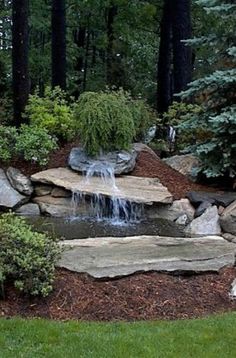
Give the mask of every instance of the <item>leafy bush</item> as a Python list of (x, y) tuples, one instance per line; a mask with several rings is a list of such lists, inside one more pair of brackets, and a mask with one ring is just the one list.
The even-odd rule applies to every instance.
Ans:
[(135, 132), (133, 116), (127, 104), (127, 99), (123, 91), (112, 91), (110, 92), (86, 92), (81, 95), (75, 109), (75, 117), (78, 124), (78, 131), (80, 135), (80, 138), (88, 154), (95, 155), (101, 151), (129, 149), (133, 139)]
[(33, 161), (38, 163), (43, 166), (47, 164), (49, 155), (51, 151), (55, 150), (57, 147), (56, 139), (50, 135), (48, 133), (46, 129), (34, 126), (22, 125), (20, 128), (15, 147), (17, 153), (23, 156), (25, 160)]
[(33, 295), (38, 295), (47, 296), (52, 290), (52, 285), (54, 278), (55, 265), (60, 256), (61, 250), (56, 240), (46, 234), (35, 232), (32, 229), (21, 217), (18, 217), (11, 213), (7, 213), (0, 217), (0, 262), (2, 263), (0, 266), (0, 284), (4, 282), (5, 279), (11, 277), (14, 281), (15, 287), (24, 292)]
[(15, 144), (17, 136), (17, 131), (15, 127), (5, 126), (0, 125), (0, 159), (4, 161), (7, 161), (11, 159), (15, 151)]
[(66, 93), (62, 91), (58, 86), (53, 90), (47, 87), (45, 91), (45, 96), (41, 98), (37, 92), (29, 97), (28, 104), (25, 109), (25, 117), (29, 118), (31, 125), (37, 126), (46, 129), (52, 135), (56, 135), (60, 139), (69, 140), (73, 138), (76, 134), (76, 123), (74, 119), (73, 113), (73, 109), (66, 99)]

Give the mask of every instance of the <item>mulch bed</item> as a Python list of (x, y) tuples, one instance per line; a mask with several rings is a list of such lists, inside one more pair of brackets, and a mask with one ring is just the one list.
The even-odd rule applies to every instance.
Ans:
[(236, 301), (229, 298), (230, 285), (236, 276), (236, 268), (222, 269), (219, 274), (209, 273), (201, 275), (183, 276), (171, 276), (166, 274), (153, 272), (136, 274), (128, 277), (112, 280), (96, 280), (87, 275), (74, 273), (61, 269), (57, 269), (54, 291), (48, 298), (31, 298), (19, 294), (10, 284), (6, 288), (6, 301), (0, 301), (0, 316), (9, 317), (14, 316), (47, 318), (61, 320), (73, 319), (95, 321), (112, 321), (123, 320), (128, 321), (166, 319), (183, 319), (200, 317), (214, 313), (219, 313), (236, 310)]
[[(62, 269), (57, 269), (53, 293), (47, 298), (31, 298), (21, 294), (8, 282), (5, 291), (6, 296), (5, 300), (0, 301), (0, 316), (9, 317), (13, 316), (34, 317), (41, 317), (62, 320), (73, 319), (103, 321), (120, 320), (134, 321), (135, 320), (180, 319), (200, 317), (214, 313), (236, 310), (236, 301), (229, 298), (230, 285), (236, 276), (236, 268), (225, 268), (218, 274), (214, 273), (186, 276), (173, 276), (157, 272), (141, 273), (114, 280), (96, 280), (86, 274), (79, 274)], [(162, 184), (166, 186), (176, 199), (183, 198), (189, 190), (213, 190), (210, 188), (193, 183), (185, 177), (167, 165), (157, 156), (153, 152), (144, 151), (139, 154), (136, 167), (131, 175), (149, 177), (158, 177)], [(71, 143), (52, 154), (47, 168), (66, 166), (68, 156), (71, 149), (77, 143)], [(23, 161), (15, 160), (10, 165), (20, 168), (25, 174), (30, 175), (41, 170), (37, 165), (30, 165)]]

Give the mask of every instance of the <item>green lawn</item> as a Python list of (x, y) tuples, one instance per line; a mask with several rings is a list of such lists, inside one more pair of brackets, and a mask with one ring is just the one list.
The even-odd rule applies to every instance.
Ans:
[(236, 311), (235, 313), (198, 320), (163, 322), (112, 323), (101, 323), (59, 322), (40, 320), (0, 319), (0, 358), (17, 357), (29, 358), (42, 357), (64, 358), (73, 357), (131, 358), (145, 357), (149, 358), (166, 357), (182, 358), (193, 357), (219, 358), (236, 356)]

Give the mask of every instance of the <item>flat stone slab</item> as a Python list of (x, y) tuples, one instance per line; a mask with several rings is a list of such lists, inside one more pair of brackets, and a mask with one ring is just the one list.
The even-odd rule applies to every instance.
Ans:
[(217, 236), (194, 238), (181, 238), (150, 236), (131, 237), (117, 238), (113, 237), (84, 239), (80, 240), (67, 240), (60, 243), (65, 247), (58, 266), (81, 273), (87, 273), (96, 278), (103, 278), (107, 277), (111, 278), (129, 275), (138, 272), (146, 271), (181, 272), (195, 272), (218, 271), (223, 267), (228, 266), (233, 266), (235, 263), (236, 245), (228, 242), (221, 237)]
[(131, 176), (116, 177), (116, 188), (114, 188), (110, 179), (106, 183), (99, 177), (91, 177), (88, 182), (85, 177), (66, 168), (54, 168), (56, 169), (51, 169), (37, 173), (31, 176), (32, 181), (48, 184), (52, 184), (74, 192), (79, 192), (90, 195), (97, 194), (101, 194), (107, 197), (114, 197), (131, 201), (136, 203), (151, 204), (155, 203), (170, 204), (174, 200), (168, 189), (161, 184), (158, 179), (152, 178), (143, 178)]

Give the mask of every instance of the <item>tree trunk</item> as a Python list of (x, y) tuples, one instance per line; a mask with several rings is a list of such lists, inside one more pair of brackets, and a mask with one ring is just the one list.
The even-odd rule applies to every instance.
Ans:
[(66, 89), (66, 15), (65, 0), (52, 0), (52, 14), (51, 18), (52, 28), (52, 87), (59, 86), (64, 90)]
[(12, 66), (13, 88), (14, 116), (14, 121), (15, 125), (19, 126), (22, 121), (22, 114), (24, 110), (28, 100), (29, 92), (29, 71), (28, 60), (29, 42), (28, 21), (29, 5), (28, 0), (13, 0), (12, 5)]
[(157, 107), (159, 112), (163, 113), (167, 111), (170, 104), (171, 104), (172, 98), (171, 62), (172, 58), (171, 54), (172, 46), (172, 12), (173, 0), (165, 0), (163, 9), (163, 13), (161, 22), (160, 35), (160, 39), (159, 54), (157, 74)]
[(75, 31), (74, 37), (74, 41), (76, 44), (78, 48), (78, 56), (76, 62), (75, 69), (78, 80), (77, 78), (76, 83), (76, 90), (74, 91), (74, 95), (77, 99), (81, 93), (83, 80), (84, 62), (85, 55), (84, 53), (85, 49), (86, 33), (86, 28), (84, 27), (78, 27), (80, 28)]
[(191, 38), (191, 0), (179, 0), (177, 1), (173, 1), (173, 54), (174, 76), (174, 93), (178, 93), (186, 89), (188, 83), (191, 82), (192, 76), (192, 52), (190, 46), (185, 46), (187, 45), (181, 41)]
[(114, 21), (118, 11), (117, 6), (112, 5), (108, 10), (107, 15), (107, 39), (108, 37), (107, 54), (106, 64), (107, 66), (107, 85), (111, 86), (116, 85), (115, 74), (115, 64), (116, 60), (114, 52), (114, 42), (115, 38), (114, 33)]

